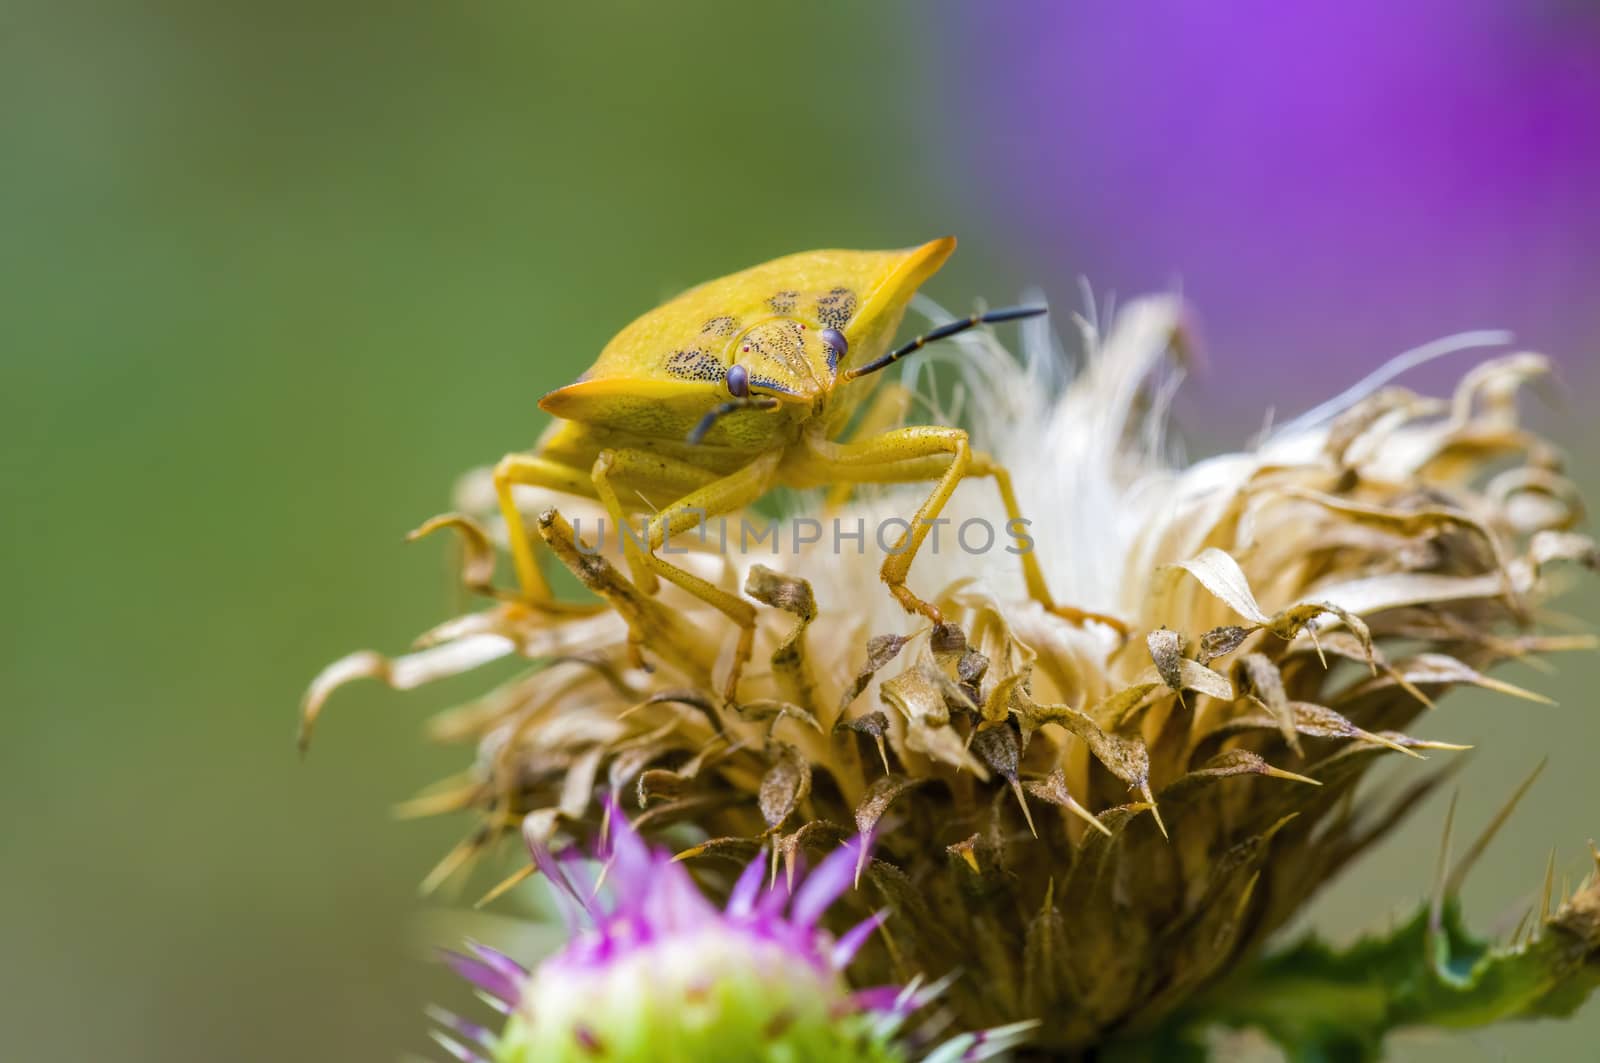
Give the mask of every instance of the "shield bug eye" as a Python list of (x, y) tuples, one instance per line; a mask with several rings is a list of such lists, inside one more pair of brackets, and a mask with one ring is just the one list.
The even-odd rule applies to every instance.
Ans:
[(726, 374), (726, 383), (730, 393), (737, 398), (749, 398), (749, 376), (746, 368), (738, 363), (729, 367)]
[(835, 363), (844, 357), (848, 350), (847, 340), (841, 332), (833, 328), (826, 328), (819, 335), (821, 342), (830, 349)]

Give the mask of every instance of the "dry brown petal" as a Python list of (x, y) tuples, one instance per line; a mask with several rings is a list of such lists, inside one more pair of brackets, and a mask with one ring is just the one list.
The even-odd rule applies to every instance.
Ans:
[(1207, 665), (1210, 661), (1230, 653), (1237, 649), (1255, 629), (1239, 626), (1223, 626), (1211, 630), (1202, 635), (1197, 656), (1197, 663)]
[(1352, 702), (1386, 686), (1408, 684), (1414, 687), (1467, 684), (1540, 704), (1555, 704), (1552, 700), (1540, 694), (1501, 680), (1485, 675), (1456, 658), (1442, 653), (1424, 653), (1396, 663), (1391, 672), (1365, 681), (1345, 692), (1338, 699), (1339, 703)]
[[(1406, 606), (1422, 605), (1439, 606), (1466, 600), (1501, 598), (1507, 590), (1506, 578), (1499, 573), (1471, 576), (1455, 576), (1426, 573), (1398, 573), (1359, 578), (1323, 587), (1317, 592), (1325, 608), (1331, 611), (1337, 608), (1348, 614), (1369, 617), (1377, 613)], [(1524, 591), (1531, 586), (1531, 579), (1524, 577), (1514, 582), (1513, 589)]]
[(612, 758), (607, 769), (608, 784), (613, 793), (620, 793), (625, 786), (654, 761), (684, 749), (687, 743), (677, 732), (676, 724), (670, 721), (652, 731), (613, 743), (611, 747)]
[[(1018, 672), (1006, 677), (993, 685), (988, 696), (984, 700), (981, 714), (983, 722), (993, 724), (1006, 720), (1011, 714), (1017, 690), (1025, 687), (1030, 678), (1028, 672)], [(1022, 736), (1025, 743), (1031, 732), (1031, 728), (1025, 730)]]
[(842, 694), (838, 715), (841, 719), (848, 708), (870, 683), (876, 673), (897, 656), (909, 639), (902, 636), (890, 634), (875, 636), (868, 640), (866, 660), (850, 686)]
[(1550, 530), (1538, 532), (1530, 540), (1528, 554), (1536, 573), (1549, 563), (1562, 561), (1577, 563), (1590, 570), (1600, 567), (1600, 551), (1590, 537), (1574, 533)]
[[(1087, 715), (1101, 727), (1118, 727), (1130, 720), (1152, 692), (1164, 685), (1157, 675), (1121, 689), (1103, 699), (1088, 710)], [(1025, 731), (1049, 720), (1038, 718), (1035, 711), (1041, 707), (1033, 704), (1024, 691), (1013, 696), (1013, 709), (1024, 723)]]
[(1346, 457), (1358, 441), (1370, 436), (1382, 436), (1406, 421), (1448, 410), (1447, 405), (1435, 399), (1421, 397), (1405, 388), (1390, 387), (1371, 394), (1335, 418), (1329, 430), (1325, 451), (1335, 463), (1354, 465), (1361, 463), (1359, 456)]
[(702, 692), (691, 689), (674, 689), (658, 692), (621, 714), (625, 717), (647, 707), (666, 705), (682, 705), (693, 709), (705, 719), (715, 733), (723, 733), (723, 724), (716, 705), (711, 698)]
[(959, 659), (956, 669), (958, 682), (969, 685), (975, 685), (980, 683), (988, 670), (990, 662), (987, 656), (975, 650), (968, 649)]
[(771, 657), (773, 670), (786, 697), (806, 710), (809, 715), (816, 711), (816, 684), (807, 660), (805, 634), (807, 628), (816, 617), (817, 609), (811, 585), (805, 580), (787, 576), (758, 564), (752, 566), (747, 576), (745, 592), (759, 601), (794, 615), (798, 621), (788, 636), (781, 641)]
[(778, 724), (785, 718), (797, 720), (819, 734), (823, 732), (822, 725), (811, 712), (797, 705), (782, 701), (766, 699), (756, 699), (736, 706), (736, 710), (742, 718), (752, 722), (769, 722), (768, 733), (769, 737), (775, 730)]
[(464, 773), (436, 783), (414, 797), (395, 805), (394, 814), (398, 819), (413, 819), (468, 810), (489, 800), (493, 789), (485, 785), (476, 773)]
[(989, 768), (1008, 782), (1031, 833), (1037, 836), (1037, 831), (1020, 784), (1018, 774), (1021, 748), (1017, 733), (1009, 723), (981, 725), (972, 735), (969, 747)]
[(1151, 658), (1161, 678), (1171, 690), (1177, 692), (1182, 690), (1184, 686), (1181, 667), (1183, 643), (1182, 637), (1176, 632), (1163, 627), (1148, 633), (1147, 643)]
[(951, 704), (976, 714), (976, 708), (962, 689), (940, 670), (928, 664), (919, 664), (880, 685), (880, 694), (884, 702), (897, 710), (907, 721), (905, 740), (906, 748), (957, 768), (972, 771), (982, 779), (988, 779), (987, 768), (969, 752), (965, 740), (950, 725)]
[(1420, 505), (1413, 507), (1386, 506), (1359, 502), (1300, 487), (1287, 487), (1283, 492), (1285, 496), (1312, 503), (1339, 514), (1358, 524), (1392, 531), (1409, 538), (1418, 538), (1456, 529), (1465, 529), (1476, 535), (1498, 560), (1500, 544), (1489, 529), (1469, 514), (1447, 505)]
[(1074, 798), (1067, 785), (1063, 771), (1057, 767), (1046, 779), (1025, 783), (1024, 788), (1028, 794), (1062, 808), (1086, 823), (1093, 829), (1109, 837), (1111, 832), (1105, 825)]
[(679, 799), (657, 803), (633, 817), (633, 827), (642, 833), (653, 833), (665, 830), (678, 823), (691, 823), (704, 822), (706, 817), (714, 817), (721, 811), (733, 805), (746, 803), (744, 796), (725, 793), (711, 793), (700, 792)]
[(1176, 562), (1172, 567), (1189, 572), (1214, 596), (1225, 603), (1238, 614), (1258, 626), (1266, 626), (1273, 620), (1260, 606), (1250, 588), (1248, 579), (1234, 557), (1215, 547), (1208, 547), (1193, 559)]
[(904, 718), (935, 727), (945, 727), (950, 721), (950, 712), (946, 692), (949, 681), (944, 674), (931, 666), (918, 665), (881, 684), (880, 695), (883, 701), (899, 711)]
[(1274, 767), (1257, 754), (1243, 749), (1231, 749), (1216, 755), (1199, 768), (1185, 774), (1163, 789), (1159, 796), (1170, 806), (1190, 801), (1198, 791), (1219, 780), (1246, 775), (1257, 775), (1320, 786), (1317, 780)]
[(303, 753), (308, 748), (314, 727), (328, 699), (335, 690), (356, 679), (375, 678), (396, 690), (409, 690), (433, 681), (470, 671), (515, 652), (515, 643), (501, 635), (485, 634), (433, 647), (392, 659), (374, 651), (362, 651), (351, 654), (328, 665), (311, 683), (302, 701), (298, 742)]
[(1295, 725), (1299, 733), (1312, 737), (1325, 738), (1350, 738), (1382, 745), (1417, 759), (1423, 759), (1411, 747), (1388, 739), (1379, 734), (1363, 730), (1335, 711), (1324, 706), (1306, 702), (1294, 702), (1293, 707)]
[(789, 891), (793, 891), (799, 858), (804, 849), (832, 849), (849, 838), (848, 832), (838, 825), (826, 820), (811, 820), (787, 835), (775, 836), (772, 852), (772, 879), (775, 883), (777, 867), (781, 864), (784, 868), (786, 885)]
[(930, 636), (929, 646), (936, 658), (943, 662), (948, 659), (957, 658), (967, 652), (967, 642), (965, 633), (958, 624), (942, 623), (935, 626)]
[(724, 858), (742, 867), (746, 865), (762, 851), (762, 843), (756, 839), (734, 836), (726, 836), (711, 839), (699, 844), (679, 851), (674, 858), (678, 862), (705, 856), (715, 856)]
[(639, 774), (636, 785), (636, 797), (640, 809), (648, 808), (658, 800), (671, 801), (683, 798), (689, 789), (689, 781), (677, 772), (665, 769), (649, 769)]
[[(1141, 674), (1134, 684), (1112, 695), (1093, 707), (1089, 714), (1102, 727), (1113, 731), (1131, 726), (1137, 714), (1159, 700), (1156, 696), (1159, 690), (1168, 686), (1156, 668), (1152, 668)], [(1193, 660), (1182, 658), (1177, 661), (1177, 692), (1191, 690), (1225, 701), (1232, 701), (1236, 696), (1234, 685), (1225, 677)]]
[(970, 771), (982, 781), (987, 781), (989, 773), (983, 763), (971, 755), (960, 735), (948, 726), (931, 725), (921, 719), (911, 719), (907, 724), (905, 743), (907, 749), (961, 770)]
[(1484, 498), (1493, 511), (1505, 513), (1514, 528), (1520, 532), (1529, 533), (1548, 530), (1567, 531), (1583, 522), (1586, 508), (1576, 485), (1569, 479), (1549, 469), (1529, 465), (1506, 470), (1493, 477), (1484, 488)]
[(1371, 663), (1372, 635), (1365, 621), (1354, 612), (1329, 601), (1315, 601), (1298, 604), (1279, 614), (1267, 628), (1287, 641), (1292, 641), (1302, 632), (1306, 633), (1315, 644), (1319, 636), (1317, 626), (1320, 617), (1329, 613), (1345, 624), (1367, 653), (1370, 667)]
[(447, 513), (430, 519), (407, 535), (407, 542), (414, 542), (446, 528), (455, 532), (462, 549), (460, 576), (462, 585), (471, 592), (492, 597), (498, 595), (492, 583), (496, 567), (496, 549), (488, 534), (478, 522), (463, 514)]
[(1196, 557), (1170, 566), (1168, 571), (1179, 570), (1189, 572), (1214, 596), (1258, 628), (1264, 628), (1286, 640), (1292, 640), (1304, 630), (1314, 631), (1314, 623), (1324, 612), (1338, 616), (1368, 646), (1371, 641), (1370, 632), (1358, 614), (1368, 611), (1334, 599), (1330, 594), (1323, 600), (1296, 603), (1273, 616), (1268, 616), (1255, 598), (1246, 575), (1232, 556), (1214, 547), (1209, 547)]
[(762, 780), (758, 796), (759, 807), (770, 828), (778, 829), (810, 792), (812, 775), (810, 762), (793, 747), (783, 743), (774, 743), (776, 758)]
[(1280, 732), (1291, 749), (1298, 755), (1302, 752), (1296, 729), (1294, 713), (1284, 687), (1281, 674), (1271, 660), (1259, 652), (1243, 655), (1235, 664), (1236, 681), (1241, 692), (1252, 697), (1264, 706), (1278, 725)]
[(838, 733), (842, 728), (872, 737), (878, 751), (885, 773), (889, 773), (891, 769), (888, 760), (885, 739), (889, 726), (889, 720), (886, 714), (881, 711), (874, 711), (853, 719), (849, 719), (841, 717), (835, 725), (834, 732)]
[(1151, 793), (1149, 783), (1149, 753), (1141, 740), (1104, 731), (1088, 715), (1068, 705), (1034, 705), (1030, 707), (1030, 715), (1037, 721), (1061, 724), (1088, 745), (1094, 758), (1115, 776), (1141, 795), (1164, 833), (1165, 829)]
[(897, 775), (887, 775), (875, 780), (865, 796), (855, 809), (855, 822), (858, 830), (864, 835), (874, 831), (878, 823), (889, 808), (900, 796), (932, 781), (926, 778), (913, 778)]
[(562, 780), (558, 807), (562, 815), (575, 820), (581, 818), (587, 810), (593, 796), (595, 782), (606, 751), (603, 747), (597, 746), (583, 752), (570, 763)]

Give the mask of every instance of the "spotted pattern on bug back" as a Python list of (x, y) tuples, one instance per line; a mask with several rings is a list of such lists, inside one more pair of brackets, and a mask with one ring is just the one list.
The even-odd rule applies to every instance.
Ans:
[(776, 319), (755, 327), (743, 338), (737, 358), (750, 369), (752, 386), (788, 392), (795, 391), (786, 381), (801, 381), (809, 378), (810, 373), (805, 354), (805, 333), (799, 322), (789, 319)]
[[(716, 442), (758, 451), (791, 442), (791, 428), (807, 419), (808, 409), (795, 398), (813, 399), (809, 415), (826, 414), (825, 429), (833, 432), (868, 394), (867, 387), (832, 390), (849, 359), (865, 364), (886, 350), (910, 296), (945, 260), (955, 241), (943, 238), (915, 248), (880, 251), (823, 250), (792, 255), (702, 283), (639, 316), (617, 332), (578, 380), (541, 398), (541, 409), (573, 425), (572, 431), (621, 431), (634, 438), (683, 441), (715, 405), (732, 397), (725, 379), (729, 366), (743, 361), (748, 378), (771, 377), (774, 389), (751, 379), (753, 395), (765, 391), (783, 400), (780, 409), (745, 410), (725, 417), (714, 429)], [(766, 333), (786, 320), (803, 326), (803, 358), (762, 358), (750, 362), (740, 349), (747, 334), (757, 334), (764, 348), (791, 347), (793, 339), (774, 345)], [(820, 337), (831, 321), (844, 325), (850, 355), (836, 358)], [(789, 290), (797, 293), (794, 309), (786, 315), (774, 312), (767, 300)]]
[(797, 304), (799, 293), (793, 290), (784, 290), (776, 293), (767, 300), (768, 305), (774, 313), (785, 315), (792, 314)]
[(712, 382), (719, 382), (725, 377), (726, 370), (721, 361), (708, 351), (701, 349), (686, 349), (672, 352), (666, 359), (664, 367), (668, 374), (679, 379)]
[(842, 330), (854, 315), (857, 308), (857, 298), (854, 292), (844, 287), (835, 287), (818, 298), (816, 305), (817, 318), (824, 328), (833, 328)]

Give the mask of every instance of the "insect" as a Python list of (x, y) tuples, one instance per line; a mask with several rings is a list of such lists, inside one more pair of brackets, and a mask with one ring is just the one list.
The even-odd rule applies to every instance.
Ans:
[[(933, 486), (881, 568), (881, 578), (904, 609), (942, 623), (940, 610), (908, 587), (907, 578), (918, 550), (960, 480), (969, 476), (993, 478), (1009, 521), (1021, 516), (1008, 472), (985, 454), (974, 451), (961, 428), (930, 425), (900, 427), (860, 439), (840, 440), (857, 409), (872, 396), (882, 370), (926, 344), (974, 326), (1042, 314), (1044, 308), (1014, 308), (977, 314), (941, 326), (896, 349), (889, 346), (913, 294), (950, 256), (956, 241), (949, 237), (895, 252), (827, 250), (790, 255), (698, 286), (636, 319), (615, 337), (578, 381), (545, 395), (539, 406), (557, 418), (532, 452), (508, 454), (495, 468), (494, 481), (522, 594), (533, 607), (556, 607), (512, 493), (514, 485), (531, 485), (598, 499), (618, 530), (629, 569), (641, 592), (654, 593), (663, 578), (720, 610), (741, 632), (723, 693), (734, 701), (741, 670), (752, 653), (756, 614), (753, 604), (657, 556), (664, 542), (694, 529), (702, 521), (746, 507), (776, 486), (802, 488), (877, 483), (930, 482)], [(1069, 619), (1115, 621), (1053, 602), (1036, 558), (1030, 550), (1020, 555), (1028, 593), (1047, 608)], [(620, 535), (630, 511), (644, 511), (637, 498), (654, 508), (644, 535)]]

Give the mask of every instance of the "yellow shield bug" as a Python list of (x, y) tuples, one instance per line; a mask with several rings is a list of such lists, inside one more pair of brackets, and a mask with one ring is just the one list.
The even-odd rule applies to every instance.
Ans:
[[(946, 426), (905, 426), (840, 441), (855, 411), (872, 395), (883, 369), (926, 344), (976, 325), (1038, 315), (1044, 308), (1015, 308), (978, 314), (939, 327), (896, 349), (889, 346), (913, 294), (950, 256), (956, 241), (948, 236), (911, 249), (888, 251), (823, 250), (790, 255), (698, 286), (636, 319), (615, 337), (578, 381), (545, 395), (539, 406), (558, 418), (532, 452), (508, 454), (495, 468), (494, 480), (523, 596), (533, 608), (555, 606), (511, 492), (515, 484), (532, 485), (598, 499), (616, 526), (635, 582), (647, 594), (664, 578), (718, 609), (738, 625), (741, 634), (724, 691), (733, 700), (741, 669), (751, 654), (756, 615), (753, 604), (657, 556), (664, 541), (692, 530), (704, 520), (747, 507), (775, 486), (806, 488), (872, 483), (930, 482), (935, 484), (882, 566), (881, 577), (904, 609), (941, 623), (940, 610), (907, 587), (908, 571), (930, 528), (963, 476), (993, 477), (1009, 521), (1021, 518), (1008, 473), (985, 454), (971, 450), (965, 430)], [(1116, 621), (1054, 604), (1034, 554), (1020, 554), (1028, 592), (1047, 608), (1072, 620)], [(620, 533), (631, 507), (623, 498), (644, 498), (659, 506), (638, 542)]]

